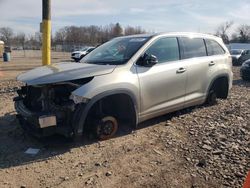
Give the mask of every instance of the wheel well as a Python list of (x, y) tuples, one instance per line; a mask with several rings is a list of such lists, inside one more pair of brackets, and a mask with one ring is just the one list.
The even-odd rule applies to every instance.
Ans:
[(210, 91), (213, 90), (216, 92), (216, 96), (219, 98), (224, 99), (226, 99), (228, 95), (229, 83), (228, 77), (226, 76), (222, 76), (217, 78), (213, 81), (212, 87), (211, 85), (210, 90)]
[(135, 127), (136, 123), (136, 109), (134, 104), (133, 101), (129, 95), (125, 94), (114, 94), (102, 98), (94, 103), (92, 107), (90, 109), (87, 115), (86, 119), (86, 123), (87, 127), (95, 121), (102, 116), (113, 116), (117, 119), (119, 124), (122, 123), (120, 122), (133, 126), (131, 127)]

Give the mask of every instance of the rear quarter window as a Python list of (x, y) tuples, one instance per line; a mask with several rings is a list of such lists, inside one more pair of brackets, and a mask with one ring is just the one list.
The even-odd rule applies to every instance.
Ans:
[(220, 55), (225, 54), (225, 50), (220, 46), (220, 44), (213, 40), (209, 39), (205, 39), (205, 41), (207, 49), (208, 56), (216, 55)]
[(205, 44), (203, 39), (201, 38), (196, 38), (180, 37), (179, 40), (181, 51), (181, 58), (184, 59), (190, 58), (199, 57), (207, 56)]

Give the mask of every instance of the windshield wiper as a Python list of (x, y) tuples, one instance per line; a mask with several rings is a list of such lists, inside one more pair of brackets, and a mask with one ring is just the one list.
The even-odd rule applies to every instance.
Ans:
[(90, 64), (103, 65), (111, 65), (111, 63), (109, 62), (82, 62), (85, 63)]

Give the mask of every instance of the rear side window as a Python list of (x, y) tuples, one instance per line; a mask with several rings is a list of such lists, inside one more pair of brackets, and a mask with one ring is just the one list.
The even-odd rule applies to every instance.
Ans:
[(199, 38), (194, 38), (183, 37), (179, 38), (179, 39), (181, 50), (181, 58), (184, 59), (190, 58), (199, 57), (207, 56), (206, 51), (206, 49), (205, 44), (203, 39)]
[(216, 41), (208, 39), (205, 39), (207, 50), (208, 56), (217, 55), (225, 54), (225, 51)]
[(157, 57), (159, 63), (162, 63), (172, 61), (179, 60), (179, 50), (177, 38), (166, 37), (168, 38), (163, 38), (159, 39), (154, 43), (147, 49), (146, 53), (153, 55)]

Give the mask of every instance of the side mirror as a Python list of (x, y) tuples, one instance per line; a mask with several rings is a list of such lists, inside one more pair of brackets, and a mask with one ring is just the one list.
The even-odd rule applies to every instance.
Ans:
[(148, 67), (151, 67), (158, 63), (158, 60), (156, 56), (149, 54), (145, 53), (144, 55), (140, 57), (137, 63), (137, 65)]

